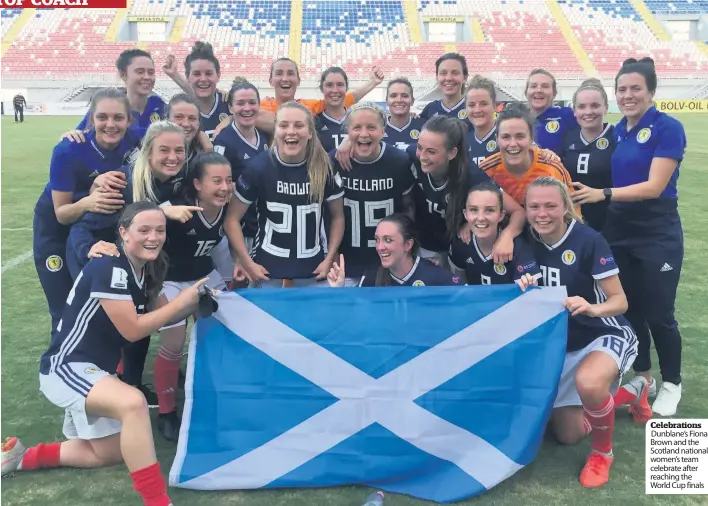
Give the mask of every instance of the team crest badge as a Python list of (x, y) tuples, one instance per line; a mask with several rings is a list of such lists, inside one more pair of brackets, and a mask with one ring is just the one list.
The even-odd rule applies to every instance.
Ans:
[(94, 367), (87, 367), (84, 372), (87, 374), (91, 374), (99, 372), (99, 369)]
[(545, 128), (548, 133), (554, 133), (558, 132), (559, 128), (559, 122), (556, 120), (552, 120), (554, 121), (550, 121), (547, 123)]
[(650, 139), (651, 135), (651, 129), (647, 128), (642, 128), (637, 135), (637, 142), (642, 144), (647, 142)]
[(600, 138), (596, 143), (597, 148), (601, 150), (603, 150), (607, 149), (609, 145), (609, 141), (605, 138)]
[(219, 235), (220, 237), (224, 237), (225, 234), (223, 225), (222, 225), (219, 230)]
[(412, 286), (418, 287), (421, 286), (425, 286), (424, 282), (419, 280), (415, 280), (417, 281), (413, 282)]
[(416, 139), (419, 138), (420, 134), (420, 131), (415, 129), (414, 129), (410, 131), (410, 136), (412, 139)]
[(50, 255), (46, 260), (45, 264), (47, 269), (51, 272), (56, 272), (60, 271), (63, 267), (63, 260), (60, 256), (56, 255)]
[(158, 113), (157, 112), (153, 112), (150, 116), (150, 120), (151, 122), (152, 123), (160, 121), (160, 117)]
[(507, 272), (506, 266), (502, 264), (496, 264), (495, 263), (494, 268), (495, 273), (501, 276), (505, 275)]
[(497, 144), (496, 141), (492, 140), (491, 140), (487, 143), (486, 148), (488, 152), (492, 152), (497, 148)]
[(567, 265), (571, 265), (575, 263), (576, 259), (576, 257), (575, 253), (571, 250), (565, 250), (562, 255), (562, 259), (563, 263)]
[(465, 110), (460, 110), (457, 115), (459, 119), (463, 120), (467, 118), (468, 116), (467, 111)]
[(228, 115), (225, 113), (221, 113), (219, 116), (219, 121), (221, 122), (228, 118)]

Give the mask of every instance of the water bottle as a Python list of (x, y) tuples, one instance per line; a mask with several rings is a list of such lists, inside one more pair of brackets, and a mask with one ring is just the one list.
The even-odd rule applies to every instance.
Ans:
[(372, 494), (367, 497), (366, 502), (361, 506), (383, 506), (384, 500), (384, 494), (382, 491), (378, 491)]

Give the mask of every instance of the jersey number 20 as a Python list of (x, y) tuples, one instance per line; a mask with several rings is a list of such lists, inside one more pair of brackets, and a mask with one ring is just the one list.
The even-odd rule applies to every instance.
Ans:
[[(292, 234), (293, 220), (293, 214), (295, 214), (296, 240), (296, 258), (310, 258), (318, 254), (321, 248), (320, 240), (321, 206), (318, 202), (307, 205), (293, 206), (288, 204), (273, 202), (266, 202), (267, 208), (271, 213), (279, 213), (283, 216), (279, 224), (267, 218), (265, 226), (265, 234), (262, 249), (272, 255), (283, 258), (291, 258), (291, 249), (273, 245), (273, 233), (286, 234)], [(308, 248), (307, 219), (308, 214), (314, 214), (315, 220), (313, 247)]]

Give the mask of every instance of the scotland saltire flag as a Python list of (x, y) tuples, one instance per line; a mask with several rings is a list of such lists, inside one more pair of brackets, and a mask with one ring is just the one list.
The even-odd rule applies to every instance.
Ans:
[(362, 484), (437, 502), (456, 501), (488, 491), (535, 459), (551, 411), (565, 355), (568, 316), (563, 307), (565, 287), (531, 289), (523, 294), (515, 285), (478, 287), (314, 288), (272, 290), (251, 289), (219, 295), (219, 309), (212, 317), (198, 321), (190, 345), (185, 407), (177, 453), (170, 475), (171, 486), (202, 490), (311, 487)]

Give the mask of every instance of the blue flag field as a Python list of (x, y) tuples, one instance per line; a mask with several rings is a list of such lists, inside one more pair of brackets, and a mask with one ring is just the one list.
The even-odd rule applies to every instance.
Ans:
[(361, 484), (437, 502), (458, 501), (487, 491), (535, 460), (552, 408), (565, 354), (568, 316), (563, 306), (566, 295), (565, 287), (535, 288), (523, 293), (514, 285), (501, 286), (358, 288), (253, 289), (219, 294), (219, 311), (196, 324), (190, 344), (183, 419), (177, 453), (170, 474), (171, 486), (202, 490), (316, 487)]

